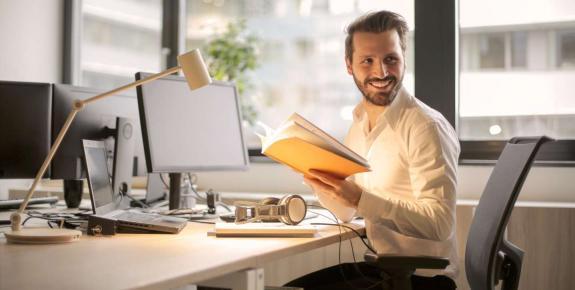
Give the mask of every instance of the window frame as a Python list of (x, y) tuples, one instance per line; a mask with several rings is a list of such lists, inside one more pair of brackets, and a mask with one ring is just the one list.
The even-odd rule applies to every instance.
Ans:
[[(415, 96), (428, 105), (442, 113), (454, 128), (458, 128), (459, 64), (459, 0), (442, 0), (436, 1), (414, 0), (415, 37), (414, 53)], [(77, 84), (79, 77), (79, 70), (81, 31), (81, 10), (82, 0), (64, 0), (64, 11), (63, 84)], [(177, 64), (177, 55), (185, 50), (185, 32), (186, 4), (185, 0), (163, 0), (162, 52), (164, 53), (166, 68)], [(507, 141), (500, 140), (484, 140), (480, 141), (460, 140), (461, 150), (459, 165), (494, 165)], [(575, 140), (561, 139), (545, 144), (537, 155), (537, 164), (549, 166), (575, 166)], [(259, 148), (249, 149), (249, 154), (253, 162), (269, 162), (272, 160), (263, 156)]]

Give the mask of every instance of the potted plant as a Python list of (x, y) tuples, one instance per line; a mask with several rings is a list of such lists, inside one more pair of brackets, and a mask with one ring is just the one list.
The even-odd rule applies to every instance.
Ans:
[(210, 73), (214, 79), (224, 81), (230, 81), (236, 84), (240, 98), (243, 120), (251, 126), (254, 125), (257, 119), (258, 113), (254, 105), (253, 97), (249, 94), (253, 88), (253, 86), (249, 78), (248, 73), (256, 69), (258, 65), (258, 51), (259, 39), (254, 35), (246, 32), (246, 23), (244, 19), (234, 23), (229, 23), (222, 34), (207, 42), (203, 49), (205, 51), (206, 59)]

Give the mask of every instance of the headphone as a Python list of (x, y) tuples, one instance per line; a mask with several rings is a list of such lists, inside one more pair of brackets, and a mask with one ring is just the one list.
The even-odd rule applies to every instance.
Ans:
[(266, 198), (256, 203), (242, 202), (236, 203), (235, 216), (235, 223), (244, 223), (260, 221), (275, 222), (280, 221), (288, 225), (296, 225), (304, 219), (307, 211), (307, 205), (303, 198), (299, 195), (287, 195), (281, 198)]

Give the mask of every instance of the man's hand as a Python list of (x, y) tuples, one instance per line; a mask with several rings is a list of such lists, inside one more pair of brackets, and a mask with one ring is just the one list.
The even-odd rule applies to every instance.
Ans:
[(314, 192), (318, 194), (323, 194), (340, 202), (346, 206), (356, 209), (362, 194), (362, 189), (354, 183), (346, 180), (335, 177), (325, 172), (314, 170), (310, 170), (311, 176), (304, 176), (304, 182), (311, 187)]

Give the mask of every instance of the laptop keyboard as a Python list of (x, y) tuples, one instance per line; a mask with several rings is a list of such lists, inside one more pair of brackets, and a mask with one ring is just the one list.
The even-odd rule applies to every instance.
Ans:
[(152, 221), (156, 220), (159, 216), (148, 214), (139, 213), (131, 212), (123, 212), (118, 215), (114, 216), (114, 218), (124, 220), (130, 220), (144, 222)]

